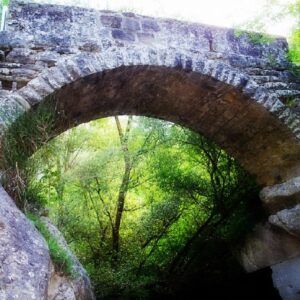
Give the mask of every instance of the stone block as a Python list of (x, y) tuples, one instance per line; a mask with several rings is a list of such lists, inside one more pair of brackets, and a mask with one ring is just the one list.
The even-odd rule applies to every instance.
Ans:
[(143, 33), (139, 32), (138, 31), (137, 36), (140, 42), (145, 43), (149, 43), (154, 42), (154, 37), (153, 33)]
[(123, 24), (122, 28), (126, 30), (133, 31), (139, 31), (141, 29), (140, 24), (136, 19), (132, 18), (126, 18), (123, 20)]
[(155, 20), (149, 19), (146, 19), (142, 20), (142, 29), (145, 31), (156, 32), (160, 31), (160, 28), (158, 24)]
[(272, 226), (269, 222), (262, 224), (258, 224), (248, 236), (240, 253), (239, 258), (242, 265), (247, 272), (251, 272), (280, 263), (283, 261), (291, 259), (300, 255), (300, 239), (290, 234), (278, 227)]
[(117, 29), (112, 31), (112, 37), (115, 39), (131, 42), (135, 41), (135, 35), (131, 32), (126, 31), (122, 30), (117, 30)]
[(102, 24), (106, 27), (116, 28), (120, 28), (121, 27), (122, 19), (120, 16), (106, 15), (101, 15), (100, 19), (101, 19)]
[(285, 209), (276, 213), (275, 215), (271, 215), (269, 218), (269, 222), (272, 224), (281, 228), (293, 235), (298, 236), (300, 239), (300, 204), (290, 209)]
[(264, 188), (260, 193), (260, 197), (263, 203), (267, 210), (271, 212), (275, 212), (287, 208), (292, 207), (300, 203), (300, 177), (296, 177), (289, 180), (283, 183), (267, 187)]
[(129, 12), (125, 12), (121, 14), (124, 16), (129, 17), (135, 17), (136, 16), (135, 13)]

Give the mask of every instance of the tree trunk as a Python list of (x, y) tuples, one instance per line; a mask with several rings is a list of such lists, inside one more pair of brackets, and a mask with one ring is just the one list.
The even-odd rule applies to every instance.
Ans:
[(115, 222), (113, 230), (113, 240), (112, 247), (114, 252), (117, 253), (119, 252), (119, 234), (121, 223), (122, 217), (124, 210), (125, 201), (126, 195), (128, 189), (128, 185), (130, 180), (130, 174), (131, 170), (130, 166), (125, 166), (125, 170), (122, 181), (119, 191), (117, 203), (117, 208)]
[(117, 207), (115, 221), (112, 232), (112, 240), (113, 260), (115, 264), (118, 259), (118, 255), (120, 248), (120, 229), (121, 225), (122, 217), (124, 210), (126, 196), (130, 180), (130, 175), (132, 167), (131, 165), (130, 154), (128, 148), (128, 138), (130, 130), (132, 118), (131, 115), (128, 120), (127, 128), (125, 133), (123, 133), (120, 122), (118, 117), (115, 117), (117, 127), (121, 145), (124, 159), (125, 167), (121, 185), (119, 190), (117, 203)]

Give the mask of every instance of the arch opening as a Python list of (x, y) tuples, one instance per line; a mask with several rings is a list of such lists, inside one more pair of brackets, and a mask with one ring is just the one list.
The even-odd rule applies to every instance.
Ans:
[(68, 126), (72, 126), (98, 118), (116, 115), (140, 115), (159, 118), (182, 125), (209, 138), (238, 160), (248, 172), (256, 176), (258, 183), (265, 185), (271, 185), (285, 180), (299, 173), (299, 142), (271, 113), (240, 89), (220, 81), (210, 76), (177, 68), (150, 66), (133, 66), (121, 67), (92, 74), (84, 77), (64, 86), (55, 92), (55, 98), (58, 104), (59, 110), (67, 120)]
[[(205, 139), (183, 128), (154, 120), (133, 120), (128, 123), (129, 117), (119, 124), (125, 137), (125, 146), (119, 142), (118, 124), (113, 120), (101, 119), (92, 124), (84, 124), (55, 138), (46, 149), (37, 152), (36, 162), (37, 172), (32, 187), (37, 190), (40, 198), (49, 197), (46, 213), (42, 208), (42, 221), (48, 212), (73, 246), (77, 254), (91, 274), (99, 297), (120, 294), (120, 299), (127, 293), (151, 292), (155, 295), (145, 296), (146, 300), (161, 296), (165, 286), (159, 281), (164, 278), (167, 289), (166, 295), (173, 299), (173, 293), (187, 292), (186, 285), (190, 276), (196, 283), (198, 276), (209, 285), (224, 283), (223, 293), (232, 293), (226, 273), (232, 271), (231, 281), (241, 275), (243, 284), (251, 284), (251, 276), (246, 276), (231, 252), (230, 247), (237, 247), (243, 236), (254, 225), (253, 220), (259, 213), (259, 201), (256, 187), (243, 171), (221, 150)], [(122, 214), (122, 221), (119, 233), (119, 248), (114, 247), (114, 230), (119, 209), (119, 203), (125, 175), (128, 158), (131, 177)], [(205, 275), (211, 276), (215, 269), (222, 275), (205, 281)], [(159, 285), (157, 290), (146, 285), (155, 282)], [(270, 274), (266, 273), (262, 277), (265, 281)], [(224, 260), (228, 263), (232, 259), (231, 266), (227, 267)], [(206, 161), (210, 156), (211, 162), (206, 165)], [(190, 288), (197, 290), (195, 283)], [(125, 292), (119, 288), (125, 285)], [(43, 162), (50, 160), (44, 167)], [(236, 295), (242, 292), (236, 289)], [(195, 251), (200, 253), (195, 258)], [(224, 255), (228, 258), (219, 260)], [(85, 142), (85, 136), (90, 137)]]
[[(170, 121), (187, 127), (210, 138), (238, 160), (246, 170), (255, 175), (258, 183), (266, 185), (281, 181), (290, 176), (290, 172), (297, 163), (298, 159), (298, 142), (286, 128), (259, 104), (255, 102), (240, 89), (215, 79), (210, 76), (201, 74), (180, 68), (176, 68), (145, 66), (128, 66), (100, 72), (85, 76), (68, 84), (57, 90), (50, 100), (55, 106), (60, 119), (54, 127), (55, 135), (79, 124), (98, 118), (122, 114), (154, 117)], [(41, 107), (42, 100), (36, 107)]]

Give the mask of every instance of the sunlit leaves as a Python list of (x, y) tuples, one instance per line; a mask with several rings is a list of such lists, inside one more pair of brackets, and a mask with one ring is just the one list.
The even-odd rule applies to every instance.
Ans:
[[(31, 161), (34, 171), (31, 180), (32, 195), (37, 195), (41, 202), (50, 208), (50, 215), (60, 227), (73, 249), (91, 274), (98, 296), (108, 295), (116, 292), (142, 294), (147, 290), (142, 286), (154, 283), (162, 274), (166, 274), (178, 255), (186, 248), (194, 251), (199, 239), (206, 239), (205, 233), (200, 230), (207, 222), (211, 233), (215, 225), (230, 215), (235, 219), (222, 229), (214, 233), (230, 238), (244, 228), (242, 223), (248, 221), (242, 207), (236, 214), (233, 210), (246, 195), (252, 196), (242, 179), (248, 178), (238, 164), (222, 150), (203, 137), (179, 126), (158, 120), (134, 117), (126, 145), (130, 159), (131, 173), (120, 228), (120, 251), (117, 265), (113, 260), (112, 238), (122, 177), (124, 173), (124, 154), (114, 119), (98, 120), (75, 128), (55, 139), (35, 154)], [(181, 269), (189, 260), (189, 253), (184, 250), (184, 264), (179, 258)], [(127, 122), (127, 117), (119, 117), (120, 125), (125, 129)], [(240, 213), (246, 218), (239, 218)]]

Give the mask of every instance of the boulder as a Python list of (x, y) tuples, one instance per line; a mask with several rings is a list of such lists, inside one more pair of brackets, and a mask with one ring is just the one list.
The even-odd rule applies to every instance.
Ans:
[(4, 300), (23, 299), (34, 299), (39, 300), (46, 299), (49, 277), (49, 273), (50, 259), (47, 245), (43, 238), (34, 226), (16, 206), (13, 201), (0, 185), (0, 299)]
[(89, 278), (86, 272), (78, 260), (71, 251), (62, 235), (56, 227), (45, 217), (41, 217), (41, 219), (52, 235), (56, 238), (58, 243), (69, 255), (73, 263), (73, 276), (69, 276), (55, 271), (54, 265), (51, 261), (47, 244), (44, 239), (35, 227), (17, 207), (14, 202), (0, 185), (0, 300), (12, 300), (16, 299), (27, 300), (95, 300)]

